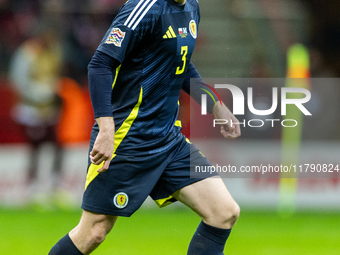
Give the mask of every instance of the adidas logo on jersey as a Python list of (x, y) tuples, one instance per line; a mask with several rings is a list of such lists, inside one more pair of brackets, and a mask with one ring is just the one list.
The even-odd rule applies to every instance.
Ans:
[(163, 37), (165, 39), (177, 38), (176, 37), (176, 35), (171, 25), (170, 25), (168, 29)]

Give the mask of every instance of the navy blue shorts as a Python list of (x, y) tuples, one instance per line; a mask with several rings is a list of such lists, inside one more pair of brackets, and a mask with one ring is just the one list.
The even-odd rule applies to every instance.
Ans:
[(211, 166), (211, 164), (196, 147), (192, 144), (181, 133), (176, 137), (172, 146), (164, 151), (153, 154), (140, 156), (134, 155), (117, 155), (112, 159), (108, 170), (103, 173), (98, 174), (97, 170), (99, 167), (90, 163), (87, 174), (86, 188), (83, 197), (82, 208), (89, 211), (104, 214), (119, 216), (131, 216), (142, 204), (149, 194), (159, 207), (163, 207), (177, 200), (171, 195), (178, 190), (186, 186), (211, 176), (211, 174), (197, 178), (190, 178), (190, 169), (194, 169), (195, 165), (206, 166)]

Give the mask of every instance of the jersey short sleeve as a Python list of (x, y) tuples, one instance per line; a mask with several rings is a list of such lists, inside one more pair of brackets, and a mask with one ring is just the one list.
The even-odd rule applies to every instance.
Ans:
[(126, 56), (139, 44), (143, 37), (152, 31), (155, 25), (158, 15), (156, 4), (157, 0), (130, 0), (124, 4), (115, 18), (100, 44), (97, 50), (105, 53), (122, 63)]

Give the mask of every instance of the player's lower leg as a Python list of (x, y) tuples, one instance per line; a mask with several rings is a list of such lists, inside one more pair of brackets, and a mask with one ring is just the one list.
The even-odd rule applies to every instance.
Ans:
[[(188, 251), (188, 255), (222, 255), (224, 250), (225, 244), (230, 234), (232, 228), (238, 218), (239, 214), (239, 208), (236, 203), (235, 203), (224, 216), (220, 216), (216, 219), (212, 218), (207, 219), (203, 219), (196, 231), (190, 243)], [(209, 224), (217, 225), (219, 227), (215, 227)], [(207, 223), (203, 222), (206, 221)]]
[(104, 215), (94, 213), (86, 211), (84, 211), (79, 224), (69, 234), (64, 237), (55, 245), (54, 245), (49, 254), (50, 255), (88, 255), (93, 251), (104, 241), (106, 236), (112, 228), (117, 218), (116, 216)]
[(53, 246), (48, 255), (59, 255), (63, 254), (64, 255), (83, 255), (83, 253), (79, 251), (79, 250), (74, 244), (70, 238), (68, 234), (61, 239)]
[(224, 229), (213, 227), (207, 224), (202, 221), (198, 227), (190, 243), (188, 250), (188, 255), (220, 255), (224, 254), (223, 251), (227, 240), (232, 229)]
[(175, 197), (193, 210), (202, 218), (202, 222), (197, 229), (190, 243), (188, 251), (188, 255), (219, 255), (223, 254), (224, 247), (232, 228), (239, 216), (240, 210), (238, 205), (233, 199), (224, 184), (221, 178), (208, 178), (190, 185), (174, 193)]

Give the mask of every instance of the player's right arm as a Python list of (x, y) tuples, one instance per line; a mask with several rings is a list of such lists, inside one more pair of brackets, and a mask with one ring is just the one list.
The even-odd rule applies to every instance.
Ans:
[(88, 74), (90, 95), (95, 117), (99, 127), (99, 131), (91, 152), (90, 153), (90, 159), (93, 164), (98, 165), (102, 164), (104, 162), (103, 166), (97, 172), (103, 172), (108, 169), (114, 149), (114, 140), (115, 128), (111, 104), (111, 98), (113, 78), (114, 78), (113, 72), (120, 64), (118, 61), (102, 52), (96, 51), (89, 64), (88, 69)]
[(114, 140), (115, 128), (114, 121), (112, 117), (100, 117), (96, 118), (99, 128), (99, 132), (96, 139), (91, 152), (90, 153), (90, 157), (91, 163), (96, 164), (94, 165), (99, 165), (104, 162), (103, 166), (97, 171), (101, 173), (108, 169), (110, 162), (114, 149)]
[[(92, 104), (96, 120), (99, 126), (99, 132), (90, 155), (90, 159), (93, 164), (99, 165), (105, 162), (98, 172), (103, 172), (107, 170), (114, 150), (114, 137), (115, 127), (113, 117), (113, 111), (111, 103), (112, 93), (112, 86), (116, 68), (123, 62), (125, 58), (141, 41), (144, 36), (155, 27), (158, 14), (152, 9), (157, 0), (142, 2), (144, 1), (132, 0), (125, 3), (111, 25), (94, 55), (88, 67), (88, 72), (89, 86)], [(155, 7), (156, 9), (161, 7)]]

